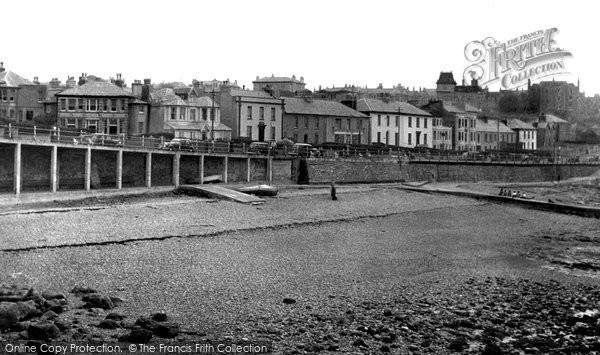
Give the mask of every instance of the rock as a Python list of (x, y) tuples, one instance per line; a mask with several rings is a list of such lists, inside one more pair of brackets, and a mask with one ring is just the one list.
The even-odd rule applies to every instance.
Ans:
[(114, 305), (109, 297), (96, 293), (87, 294), (81, 298), (85, 303), (84, 308), (93, 308), (110, 309), (114, 308)]
[(391, 350), (389, 346), (387, 345), (383, 345), (380, 347), (380, 351), (383, 353), (387, 353), (391, 352)]
[(59, 330), (63, 332), (66, 331), (71, 328), (71, 326), (69, 322), (64, 320), (55, 320), (54, 323), (59, 329)]
[(110, 319), (103, 319), (98, 325), (99, 328), (108, 329), (114, 329), (119, 328), (119, 324), (117, 321)]
[(109, 297), (112, 302), (115, 308), (123, 304), (124, 301), (121, 298), (113, 296), (111, 296)]
[(18, 315), (19, 320), (25, 320), (40, 316), (43, 313), (37, 309), (35, 301), (30, 300), (29, 301), (13, 303)]
[(154, 329), (158, 326), (158, 322), (148, 317), (141, 317), (136, 320), (135, 325), (147, 330), (154, 331)]
[(292, 298), (284, 298), (283, 301), (284, 304), (295, 304), (296, 302), (296, 300)]
[(24, 322), (19, 322), (14, 326), (13, 326), (12, 330), (20, 332), (23, 331), (27, 331), (27, 330), (31, 324), (31, 322), (29, 321), (22, 321)]
[(40, 317), (43, 319), (48, 320), (52, 320), (58, 317), (58, 314), (51, 310), (50, 310), (46, 312)]
[(140, 343), (145, 344), (143, 343), (148, 343), (152, 337), (153, 333), (149, 330), (138, 327), (137, 327), (133, 329), (132, 330), (127, 339), (127, 341), (131, 342), (132, 343)]
[(94, 289), (86, 287), (75, 286), (70, 292), (78, 296), (79, 296), (87, 294), (93, 294), (98, 292)]
[(159, 322), (163, 322), (167, 321), (167, 316), (166, 314), (162, 312), (159, 312), (152, 315), (151, 314), (151, 318), (155, 321)]
[(60, 333), (59, 328), (55, 324), (47, 322), (42, 322), (40, 323), (35, 323), (30, 325), (28, 329), (28, 338), (36, 340), (47, 340), (52, 338), (56, 338)]
[(60, 302), (60, 301), (56, 299), (51, 299), (53, 300), (45, 300), (42, 305), (42, 309), (46, 311), (50, 310), (58, 314), (63, 313), (63, 306)]
[(503, 353), (501, 349), (498, 345), (492, 343), (488, 343), (484, 348), (481, 354), (482, 355), (503, 355)]
[(178, 324), (174, 323), (164, 322), (162, 322), (158, 324), (154, 330), (154, 334), (160, 337), (165, 338), (173, 338), (179, 335), (180, 331), (180, 328)]
[(359, 338), (355, 340), (354, 339), (353, 346), (358, 347), (368, 347), (364, 340), (365, 339)]
[(4, 303), (0, 303), (0, 331), (6, 330), (11, 328), (16, 325), (19, 320), (19, 313), (17, 307), (12, 303), (8, 303), (2, 302)]
[(467, 341), (463, 338), (461, 337), (457, 337), (459, 338), (455, 338), (448, 346), (448, 349), (453, 350), (451, 351), (461, 352), (470, 346), (468, 345)]
[(66, 298), (63, 293), (59, 293), (48, 291), (46, 291), (42, 293), (42, 297), (47, 300), (62, 299), (66, 299)]
[(118, 313), (110, 313), (104, 318), (108, 320), (122, 321), (125, 317), (125, 316)]
[(384, 310), (383, 315), (387, 317), (390, 317), (394, 315), (393, 311), (389, 309), (385, 309), (387, 310)]

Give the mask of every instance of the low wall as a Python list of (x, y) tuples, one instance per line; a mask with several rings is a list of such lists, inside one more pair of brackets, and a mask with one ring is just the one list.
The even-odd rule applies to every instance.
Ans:
[[(407, 181), (418, 181), (431, 180), (443, 182), (475, 182), (479, 181), (500, 182), (528, 182), (562, 180), (575, 177), (585, 177), (600, 172), (600, 165), (569, 164), (559, 165), (538, 164), (522, 165), (473, 163), (423, 162), (399, 162), (393, 159), (385, 160), (345, 159), (308, 159), (310, 184), (321, 184), (333, 181), (344, 183)], [(298, 159), (294, 164), (294, 172), (292, 176), (297, 176)]]

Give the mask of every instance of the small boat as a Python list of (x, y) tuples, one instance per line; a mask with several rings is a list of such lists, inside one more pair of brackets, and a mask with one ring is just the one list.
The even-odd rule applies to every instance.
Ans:
[(263, 185), (260, 185), (236, 188), (235, 190), (241, 192), (258, 196), (276, 196), (278, 192), (278, 188), (274, 186), (268, 185)]

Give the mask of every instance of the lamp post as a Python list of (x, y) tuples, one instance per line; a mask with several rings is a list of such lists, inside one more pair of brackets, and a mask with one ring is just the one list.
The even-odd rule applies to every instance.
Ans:
[(214, 87), (213, 88), (211, 91), (211, 99), (212, 97), (211, 104), (211, 116), (210, 114), (211, 120), (211, 141), (214, 142), (214, 123), (216, 114), (215, 111), (214, 107), (214, 103), (215, 97), (214, 99), (215, 94)]

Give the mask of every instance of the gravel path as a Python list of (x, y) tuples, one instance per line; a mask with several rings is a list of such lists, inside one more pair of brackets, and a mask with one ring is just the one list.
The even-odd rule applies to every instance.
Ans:
[[(343, 193), (335, 203), (324, 194), (284, 195), (259, 207), (187, 198), (151, 201), (93, 211), (0, 216), (4, 249), (43, 247), (39, 249), (0, 253), (0, 282), (17, 283), (65, 292), (77, 285), (89, 286), (125, 300), (121, 312), (131, 318), (162, 310), (186, 329), (207, 335), (193, 339), (265, 339), (273, 342), (277, 353), (437, 353), (470, 352), (478, 354), (555, 352), (577, 354), (600, 350), (598, 317), (577, 318), (578, 313), (600, 308), (600, 293), (595, 275), (577, 276), (551, 269), (543, 257), (548, 241), (576, 243), (581, 231), (587, 231), (590, 239), (581, 243), (597, 242), (600, 223), (596, 220), (523, 209), (511, 206), (480, 203), (473, 200), (382, 189)], [(134, 243), (44, 248), (68, 243), (109, 242), (137, 239)], [(182, 235), (157, 241), (142, 239)]]

